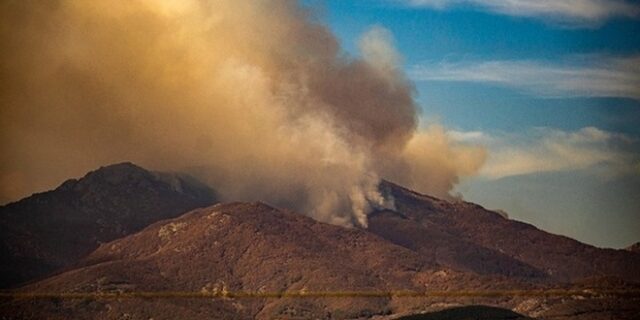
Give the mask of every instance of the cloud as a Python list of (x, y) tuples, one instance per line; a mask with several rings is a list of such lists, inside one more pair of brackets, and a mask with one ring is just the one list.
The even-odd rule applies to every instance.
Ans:
[(640, 174), (640, 156), (637, 152), (638, 148), (638, 141), (622, 134), (609, 132), (593, 127), (586, 127), (572, 132), (549, 128), (537, 128), (523, 134), (491, 134), (474, 132), (468, 133), (451, 133), (450, 135), (461, 142), (481, 143), (487, 147), (489, 156), (486, 163), (480, 171), (480, 175), (490, 179), (497, 179), (505, 177), (546, 172), (554, 172), (593, 169), (603, 169), (607, 176), (623, 174)]
[(302, 212), (326, 223), (366, 226), (366, 213), (374, 207), (390, 205), (377, 191), (382, 177), (414, 186), (420, 191), (446, 197), (460, 176), (472, 174), (483, 159), (467, 155), (477, 153), (476, 149), (459, 146), (447, 139), (443, 128), (420, 129), (413, 85), (399, 66), (391, 32), (376, 26), (363, 35), (360, 45), (363, 58), (348, 57), (341, 49), (334, 35), (314, 18), (314, 14), (296, 2), (287, 0), (184, 0), (180, 1), (150, 0), (110, 1), (59, 0), (55, 1), (0, 1), (0, 145), (0, 199), (12, 198), (49, 188), (69, 177), (79, 175), (98, 166), (128, 160), (153, 169), (186, 171), (213, 185), (225, 201), (263, 201)]
[(452, 140), (464, 143), (478, 144), (482, 144), (487, 143), (491, 141), (491, 136), (490, 136), (484, 132), (480, 131), (468, 131), (448, 130), (447, 133)]
[(485, 83), (515, 88), (527, 92), (548, 97), (582, 96), (591, 97), (620, 97), (636, 99), (640, 99), (640, 56), (614, 57), (606, 57), (592, 55), (565, 59), (564, 63), (530, 60), (465, 62), (425, 64), (414, 66), (410, 71), (411, 78), (417, 81), (441, 81)]
[(410, 6), (432, 8), (440, 10), (466, 5), (483, 9), (501, 14), (516, 16), (541, 18), (577, 26), (588, 24), (598, 23), (614, 17), (624, 17), (637, 18), (640, 14), (640, 6), (629, 1), (619, 0), (564, 0), (562, 1), (552, 0), (438, 0), (396, 0)]
[(359, 42), (359, 48), (364, 60), (369, 62), (374, 66), (384, 72), (397, 68), (401, 59), (394, 46), (393, 36), (390, 31), (379, 25), (375, 25), (368, 30), (361, 38)]

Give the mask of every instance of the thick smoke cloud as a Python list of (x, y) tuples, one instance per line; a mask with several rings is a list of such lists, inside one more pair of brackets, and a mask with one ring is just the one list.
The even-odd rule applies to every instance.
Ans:
[(474, 174), (485, 157), (481, 149), (452, 145), (441, 127), (418, 128), (418, 116), (412, 86), (398, 67), (400, 58), (393, 47), (390, 33), (376, 26), (363, 36), (360, 45), (362, 58), (346, 57), (332, 34), (294, 1), (190, 0), (142, 0), (114, 1), (55, 0), (49, 1), (3, 1), (0, 5), (1, 75), (0, 108), (0, 196), (5, 201), (48, 187), (100, 165), (127, 160), (158, 170), (188, 171), (215, 186), (225, 200), (263, 200), (305, 212), (318, 220), (343, 225), (366, 225), (366, 213), (374, 207), (392, 206), (392, 199), (384, 199), (376, 187), (383, 177), (429, 193), (445, 197), (460, 176)]

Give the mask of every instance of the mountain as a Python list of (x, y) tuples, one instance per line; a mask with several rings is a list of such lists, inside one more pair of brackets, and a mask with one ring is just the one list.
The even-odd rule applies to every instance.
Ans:
[(567, 237), (548, 233), (529, 224), (505, 218), (503, 214), (485, 209), (479, 205), (462, 201), (451, 202), (420, 194), (389, 182), (383, 182), (380, 189), (395, 200), (396, 211), (380, 211), (370, 217), (368, 230), (392, 242), (418, 252), (436, 262), (455, 269), (470, 271), (481, 274), (490, 274), (532, 279), (543, 281), (568, 282), (598, 276), (614, 276), (636, 282), (640, 281), (640, 274), (636, 271), (640, 263), (640, 256), (625, 250), (604, 249), (591, 246)]
[[(589, 298), (580, 293), (567, 296), (410, 297), (383, 293), (398, 291), (493, 291), (543, 289), (546, 285), (516, 277), (481, 274), (451, 269), (414, 250), (392, 243), (369, 231), (356, 228), (350, 229), (318, 222), (300, 214), (258, 203), (221, 204), (192, 211), (176, 218), (157, 222), (139, 232), (103, 245), (68, 271), (18, 289), (15, 293), (74, 294), (89, 294), (78, 298), (22, 299), (6, 301), (0, 305), (0, 315), (7, 319), (174, 319), (178, 318), (255, 319), (391, 319), (412, 314), (429, 315), (433, 318), (458, 319), (452, 316), (479, 315), (512, 316), (517, 314), (484, 307), (456, 309), (442, 313), (424, 314), (452, 307), (477, 304), (493, 305), (544, 319), (598, 319), (602, 316), (628, 320), (640, 312), (638, 299), (604, 294)], [(592, 290), (592, 282), (571, 287), (556, 284), (550, 288)], [(609, 288), (629, 288), (625, 283), (613, 282)], [(278, 297), (281, 292), (298, 293), (299, 297)], [(243, 297), (243, 292), (265, 295), (256, 297)], [(119, 294), (110, 299), (94, 295)]]
[[(0, 299), (0, 319), (174, 319), (178, 318), (257, 319), (390, 319), (412, 315), (417, 319), (462, 319), (488, 317), (576, 320), (601, 319), (634, 319), (640, 312), (638, 276), (633, 271), (638, 264), (638, 254), (629, 251), (596, 248), (562, 236), (550, 234), (527, 224), (507, 219), (503, 215), (463, 201), (447, 201), (420, 194), (386, 181), (381, 184), (380, 191), (393, 200), (396, 208), (373, 211), (367, 229), (341, 227), (318, 222), (302, 214), (260, 203), (229, 203), (203, 207), (163, 220), (172, 195), (180, 199), (211, 198), (210, 190), (179, 177), (150, 173), (128, 163), (100, 169), (77, 181), (67, 182), (51, 193), (67, 192), (66, 203), (79, 204), (87, 197), (94, 205), (81, 208), (102, 208), (117, 226), (128, 226), (125, 233), (111, 232), (115, 239), (110, 242), (92, 242), (97, 249), (90, 254), (78, 253), (64, 271), (13, 290)], [(61, 221), (77, 219), (72, 210), (61, 210), (45, 201), (39, 212), (56, 212)], [(75, 239), (83, 239), (99, 233), (95, 227), (84, 229), (74, 223), (70, 230), (78, 231)], [(571, 290), (571, 294), (512, 294), (513, 290), (534, 293), (538, 290)], [(465, 291), (484, 292), (505, 292), (509, 294), (468, 297), (454, 294)], [(402, 296), (406, 292), (439, 291), (452, 294), (441, 296)], [(12, 295), (34, 293), (52, 296), (36, 299), (6, 299)], [(89, 184), (103, 196), (88, 196), (80, 182)], [(41, 213), (36, 219), (50, 219), (48, 215)], [(37, 195), (19, 202), (31, 202)], [(23, 235), (26, 239), (40, 233)], [(42, 231), (49, 227), (41, 222)], [(282, 296), (282, 292), (296, 296)]]
[[(277, 209), (261, 203), (233, 203), (198, 209), (174, 219), (158, 222), (140, 232), (100, 246), (75, 269), (20, 289), (29, 292), (164, 292), (168, 294), (175, 292), (306, 292), (379, 292), (398, 290), (459, 290), (472, 287), (478, 289), (505, 289), (523, 285), (505, 278), (489, 278), (443, 268), (415, 252), (391, 243), (363, 229), (350, 229), (318, 222), (300, 214)], [(108, 319), (130, 314), (142, 319), (208, 318), (251, 319), (293, 318), (298, 319), (349, 319), (430, 309), (429, 299), (385, 297), (347, 297), (322, 297), (270, 299), (227, 298), (223, 299), (126, 299), (119, 301), (21, 301), (2, 308), (17, 318), (43, 318)]]
[(175, 217), (186, 211), (215, 203), (215, 196), (212, 190), (194, 179), (184, 175), (151, 172), (130, 163), (121, 163), (100, 168), (79, 179), (68, 180), (54, 190), (36, 194), (22, 200), (0, 207), (0, 287), (7, 287), (44, 276), (74, 263), (94, 250), (101, 244), (138, 231), (152, 223), (163, 219)]

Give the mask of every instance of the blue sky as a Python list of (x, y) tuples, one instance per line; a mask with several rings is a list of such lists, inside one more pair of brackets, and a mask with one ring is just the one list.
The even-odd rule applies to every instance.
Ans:
[(564, 234), (598, 246), (621, 248), (640, 240), (640, 155), (640, 4), (616, 0), (518, 1), (476, 0), (345, 0), (304, 1), (318, 9), (320, 20), (332, 29), (349, 55), (358, 55), (358, 38), (374, 25), (385, 27), (394, 35), (396, 49), (403, 55), (403, 67), (415, 84), (424, 124), (440, 123), (449, 130), (453, 139), (463, 143), (484, 145), (489, 152), (489, 159), (479, 174), (462, 182), (457, 189), (467, 200), (477, 202), (489, 208), (506, 210), (512, 218), (529, 222), (551, 232)]

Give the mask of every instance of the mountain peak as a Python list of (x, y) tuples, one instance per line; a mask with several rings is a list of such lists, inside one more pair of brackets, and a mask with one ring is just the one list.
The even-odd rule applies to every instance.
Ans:
[(0, 207), (0, 256), (5, 263), (0, 278), (0, 288), (45, 275), (54, 270), (70, 265), (96, 248), (100, 244), (138, 231), (156, 221), (175, 217), (182, 213), (195, 208), (209, 205), (217, 201), (214, 191), (192, 177), (181, 174), (148, 171), (130, 162), (125, 162), (99, 168), (78, 179), (67, 180), (54, 190), (36, 194), (16, 202)]
[(115, 185), (133, 179), (149, 178), (153, 176), (152, 173), (130, 162), (123, 162), (115, 164), (101, 167), (95, 170), (88, 172), (84, 177), (77, 179), (70, 179), (61, 184), (56, 190), (73, 190), (78, 187), (82, 188), (84, 186), (92, 184), (104, 182)]
[(111, 164), (113, 165), (102, 166), (99, 168), (86, 174), (84, 178), (90, 178), (95, 176), (110, 177), (118, 177), (137, 174), (144, 175), (150, 174), (151, 173), (147, 170), (130, 162), (120, 162), (122, 163)]

